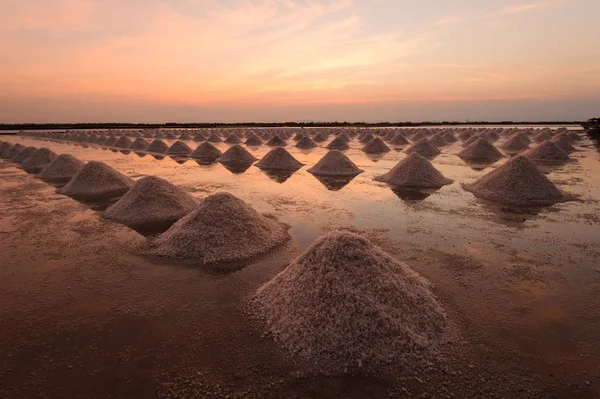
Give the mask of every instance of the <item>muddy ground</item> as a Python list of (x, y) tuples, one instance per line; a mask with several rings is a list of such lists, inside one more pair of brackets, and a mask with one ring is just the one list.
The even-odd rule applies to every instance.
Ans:
[[(546, 170), (562, 190), (578, 196), (578, 201), (541, 209), (512, 209), (477, 200), (459, 185), (492, 169), (475, 170), (454, 156), (455, 148), (448, 148), (433, 164), (456, 183), (425, 198), (407, 198), (372, 180), (372, 176), (394, 165), (403, 155), (395, 152), (374, 161), (353, 148), (348, 155), (367, 172), (334, 192), (302, 170), (281, 184), (254, 168), (238, 176), (218, 166), (202, 167), (190, 161), (183, 163), (41, 140), (9, 138), (18, 141), (108, 163), (134, 178), (153, 173), (183, 186), (198, 197), (221, 190), (231, 191), (262, 211), (271, 212), (292, 225), (293, 243), (235, 273), (227, 273), (147, 256), (148, 238), (120, 225), (103, 219), (98, 208), (55, 193), (56, 188), (27, 174), (7, 161), (0, 163), (0, 398), (184, 397), (217, 398), (409, 398), (600, 398), (600, 246), (600, 170), (596, 151), (582, 147), (571, 164)], [(437, 295), (457, 329), (457, 338), (430, 362), (399, 365), (390, 375), (314, 376), (311, 367), (281, 351), (245, 313), (246, 298), (262, 283), (272, 277), (319, 235), (334, 228), (360, 232), (432, 281)], [(290, 151), (303, 162), (312, 163), (325, 153), (322, 148), (307, 153)], [(269, 149), (255, 149), (258, 158)]]

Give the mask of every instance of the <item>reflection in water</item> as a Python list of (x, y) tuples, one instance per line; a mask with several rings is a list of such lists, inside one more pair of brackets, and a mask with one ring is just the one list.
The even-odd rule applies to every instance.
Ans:
[(119, 152), (125, 155), (127, 155), (131, 154), (131, 151), (129, 150), (119, 150)]
[(497, 203), (479, 198), (479, 201), (486, 210), (495, 215), (494, 221), (501, 224), (509, 226), (522, 225), (527, 221), (535, 219), (544, 210), (548, 210), (550, 206), (541, 206), (527, 207), (504, 204)]
[(463, 160), (468, 167), (475, 171), (482, 171), (491, 166), (493, 164), (491, 163), (480, 163)]
[(151, 153), (150, 155), (156, 159), (157, 160), (161, 160), (165, 159), (165, 156), (158, 154)]
[(281, 184), (287, 181), (295, 172), (296, 171), (268, 171), (262, 170), (262, 172), (266, 174), (270, 179), (276, 182)]
[(233, 174), (242, 174), (248, 170), (252, 165), (252, 163), (245, 164), (241, 164), (221, 163), (225, 168)]
[[(115, 148), (110, 148), (111, 151), (115, 153), (119, 152), (119, 150)], [(85, 145), (84, 147), (86, 147)]]
[(190, 159), (186, 157), (184, 157), (172, 155), (169, 157), (174, 160), (177, 163), (181, 165), (185, 163)]
[(198, 165), (203, 166), (207, 166), (216, 165), (217, 161), (215, 160), (211, 160), (193, 159)]
[(375, 163), (382, 159), (385, 155), (385, 153), (380, 153), (382, 154), (365, 154), (367, 158), (371, 160), (371, 161)]
[(316, 179), (322, 183), (328, 190), (333, 191), (339, 191), (350, 183), (356, 176), (346, 177), (329, 177), (319, 176), (313, 175)]
[(148, 155), (146, 152), (138, 152), (134, 153), (137, 155), (141, 158), (143, 158)]
[(422, 201), (432, 195), (436, 190), (429, 190), (413, 188), (399, 187), (395, 187), (391, 189), (401, 200), (406, 201)]

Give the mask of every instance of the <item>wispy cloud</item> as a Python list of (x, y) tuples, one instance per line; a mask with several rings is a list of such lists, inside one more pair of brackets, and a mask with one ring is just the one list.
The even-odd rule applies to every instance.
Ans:
[(522, 13), (544, 8), (553, 4), (553, 2), (547, 1), (543, 1), (539, 2), (525, 4), (513, 5), (504, 7), (498, 11), (487, 16), (489, 18), (493, 18)]
[(441, 18), (434, 21), (433, 24), (436, 25), (449, 25), (461, 23), (466, 21), (466, 19), (461, 17), (444, 17), (446, 18)]

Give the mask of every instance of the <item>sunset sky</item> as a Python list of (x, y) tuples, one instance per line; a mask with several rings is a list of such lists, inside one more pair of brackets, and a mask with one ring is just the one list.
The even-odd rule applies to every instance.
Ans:
[(521, 1), (517, 0), (51, 0), (0, 0), (0, 123), (27, 122), (158, 122), (334, 120), (363, 121), (477, 120), (579, 120), (600, 116), (600, 0)]

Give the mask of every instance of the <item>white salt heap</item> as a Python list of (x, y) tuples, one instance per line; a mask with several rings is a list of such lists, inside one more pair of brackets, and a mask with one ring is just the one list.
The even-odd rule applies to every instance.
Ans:
[(321, 132), (318, 132), (313, 138), (314, 141), (317, 142), (322, 142), (327, 140), (328, 139), (327, 135)]
[(297, 148), (306, 149), (310, 149), (316, 147), (317, 147), (317, 145), (310, 137), (306, 136), (300, 138), (297, 143), (296, 146)]
[(39, 173), (46, 166), (54, 160), (57, 156), (57, 154), (47, 148), (40, 148), (34, 152), (26, 159), (25, 159), (21, 165), (21, 169), (22, 169), (29, 173)]
[(495, 162), (503, 157), (502, 153), (498, 150), (484, 138), (479, 138), (478, 140), (462, 150), (462, 151), (458, 153), (459, 157), (465, 160), (475, 162), (481, 162), (485, 163), (490, 162)]
[(263, 144), (262, 140), (258, 137), (255, 135), (253, 134), (249, 136), (245, 142), (246, 145), (251, 146), (259, 146)]
[(438, 133), (430, 138), (429, 137), (429, 141), (436, 147), (440, 147), (443, 146), (448, 145), (448, 142), (444, 139), (442, 135)]
[(241, 143), (241, 139), (234, 134), (230, 134), (225, 140), (225, 143), (232, 144), (237, 144)]
[(196, 209), (176, 223), (156, 240), (154, 252), (156, 255), (184, 259), (193, 259), (203, 264), (244, 260), (265, 253), (276, 246), (282, 244), (290, 238), (287, 226), (273, 219), (260, 214), (250, 206), (240, 199), (228, 193), (217, 193), (204, 199)]
[(511, 159), (495, 170), (485, 175), (475, 182), (470, 184), (465, 184), (464, 188), (479, 197), (490, 200), (517, 205), (545, 205), (569, 200), (570, 198), (561, 192), (536, 166), (533, 162), (522, 154)]
[(29, 146), (31, 147), (26, 147), (24, 148), (19, 152), (11, 158), (11, 161), (15, 163), (19, 163), (19, 164), (23, 162), (37, 150), (37, 148), (35, 147)]
[(184, 132), (184, 134), (183, 132), (179, 138), (179, 140), (192, 140), (192, 136), (190, 136), (190, 134), (186, 132)]
[(208, 138), (207, 141), (212, 142), (221, 142), (223, 141), (221, 137), (217, 134), (216, 133), (212, 133)]
[(181, 188), (155, 176), (149, 176), (139, 179), (128, 192), (117, 202), (109, 207), (104, 213), (104, 218), (121, 223), (136, 229), (150, 228), (156, 226), (166, 228), (194, 210), (197, 205), (196, 200), (187, 192)]
[(405, 145), (409, 144), (409, 141), (401, 134), (403, 133), (397, 133), (388, 143), (391, 145), (397, 146), (400, 145)]
[(366, 153), (369, 154), (379, 154), (384, 153), (390, 151), (390, 149), (384, 142), (381, 138), (377, 137), (376, 137), (371, 140), (364, 146), (362, 150)]
[(537, 162), (561, 162), (569, 160), (570, 158), (566, 152), (565, 152), (550, 140), (547, 140), (536, 147), (522, 154), (526, 156), (530, 159)]
[(564, 133), (562, 133), (552, 138), (551, 141), (558, 147), (567, 153), (575, 150), (575, 148), (572, 144), (572, 142), (568, 135)]
[(425, 157), (432, 157), (440, 154), (440, 151), (432, 144), (431, 144), (427, 138), (422, 138), (406, 150), (406, 154), (417, 153)]
[(448, 326), (445, 313), (430, 290), (430, 284), (407, 265), (398, 261), (360, 235), (343, 232), (333, 232), (318, 239), (302, 254), (270, 281), (258, 289), (252, 300), (253, 311), (265, 321), (268, 331), (279, 345), (292, 353), (317, 363), (325, 373), (351, 372), (362, 369), (377, 371), (381, 366), (394, 362), (400, 363), (412, 356), (419, 358), (443, 339)]
[(130, 139), (124, 136), (122, 137), (120, 137), (116, 143), (115, 142), (114, 147), (122, 148), (126, 148), (126, 149), (131, 147), (132, 143)]
[(429, 161), (417, 153), (413, 153), (401, 161), (386, 174), (378, 177), (375, 180), (384, 182), (394, 186), (401, 187), (434, 188), (438, 188), (453, 182), (453, 180), (445, 178)]
[(327, 149), (334, 150), (340, 150), (338, 151), (346, 150), (350, 148), (347, 141), (340, 137), (335, 137), (326, 147)]
[(281, 147), (287, 146), (287, 143), (280, 137), (276, 135), (273, 138), (267, 142), (267, 145), (270, 146), (283, 146)]
[(118, 141), (117, 137), (111, 136), (102, 144), (109, 147), (110, 147), (114, 146), (117, 141)]
[(308, 170), (308, 172), (318, 176), (355, 176), (365, 171), (360, 169), (347, 157), (338, 150), (330, 150), (317, 164)]
[(501, 146), (504, 150), (509, 151), (516, 152), (524, 150), (528, 148), (529, 144), (523, 140), (521, 136), (519, 135), (514, 135)]
[(222, 152), (212, 144), (208, 142), (204, 142), (198, 146), (190, 156), (192, 158), (197, 159), (202, 161), (211, 162), (217, 160), (222, 154)]
[(146, 150), (150, 152), (163, 153), (169, 149), (169, 146), (163, 141), (159, 139), (154, 139), (147, 148)]
[(228, 149), (224, 154), (220, 157), (219, 162), (229, 164), (236, 164), (241, 165), (254, 163), (257, 159), (249, 152), (241, 146), (236, 144)]
[(0, 157), (4, 158), (7, 157), (8, 153), (14, 146), (12, 143), (6, 142), (2, 142), (4, 143), (0, 144)]
[(281, 147), (277, 147), (272, 150), (263, 157), (255, 166), (263, 170), (280, 170), (295, 171), (301, 168), (303, 164), (296, 160), (285, 148)]
[(86, 163), (68, 154), (61, 154), (43, 169), (37, 176), (39, 178), (44, 180), (57, 181), (70, 180)]
[(193, 151), (187, 144), (181, 141), (177, 141), (173, 144), (172, 144), (166, 152), (167, 154), (176, 155), (188, 155), (192, 153)]
[(145, 139), (141, 138), (136, 138), (136, 139), (132, 144), (130, 147), (132, 150), (146, 150), (149, 145), (149, 144)]
[(76, 198), (80, 198), (86, 200), (101, 200), (116, 197), (124, 194), (133, 186), (134, 182), (132, 179), (113, 168), (103, 163), (94, 161), (90, 161), (63, 187), (56, 192)]

